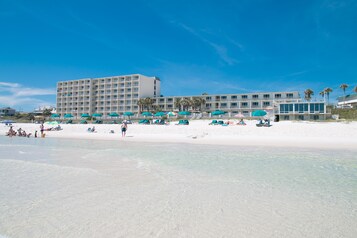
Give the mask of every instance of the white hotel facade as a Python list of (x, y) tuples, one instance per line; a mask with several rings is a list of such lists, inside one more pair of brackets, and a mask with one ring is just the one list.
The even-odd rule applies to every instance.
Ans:
[[(312, 113), (316, 116), (316, 112), (310, 110), (310, 102), (303, 102), (297, 91), (285, 92), (265, 92), (241, 94), (215, 94), (191, 96), (169, 96), (161, 97), (160, 86), (160, 79), (156, 77), (149, 77), (138, 74), (128, 75), (99, 78), (92, 78), (57, 82), (57, 112), (62, 117), (66, 114), (71, 114), (77, 118), (86, 113), (90, 114), (99, 113), (103, 114), (104, 119), (109, 113), (115, 112), (119, 114), (130, 111), (137, 115), (140, 115), (140, 108), (137, 100), (149, 97), (153, 99), (153, 105), (161, 111), (179, 111), (174, 102), (178, 99), (204, 98), (205, 103), (202, 105), (201, 110), (208, 113), (217, 110), (222, 110), (228, 112), (228, 115), (232, 116), (237, 113), (241, 113), (248, 117), (251, 115), (252, 111), (265, 109), (274, 110), (275, 115), (281, 115), (281, 119), (289, 120), (298, 119), (302, 120), (311, 119), (308, 115)], [(284, 110), (280, 112), (283, 104), (292, 104), (297, 105), (302, 103), (307, 104), (306, 111), (296, 111), (294, 106), (291, 111)], [(318, 111), (319, 114), (326, 114), (326, 106), (320, 102), (319, 105), (323, 105)], [(326, 115), (321, 117), (316, 119), (324, 119)]]

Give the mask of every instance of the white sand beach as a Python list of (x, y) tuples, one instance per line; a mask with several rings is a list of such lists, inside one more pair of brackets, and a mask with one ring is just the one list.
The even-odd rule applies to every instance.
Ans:
[[(46, 131), (46, 138), (0, 137), (0, 236), (11, 238), (34, 237), (134, 237), (264, 237), (312, 237), (356, 237), (357, 208), (356, 145), (357, 122), (274, 122), (271, 127), (256, 127), (256, 121), (248, 121), (246, 126), (232, 125), (228, 126), (210, 125), (208, 120), (192, 120), (188, 126), (170, 125), (147, 125), (129, 124), (126, 138), (121, 137), (120, 125), (64, 125), (62, 131)], [(14, 129), (22, 128), (28, 132), (39, 131), (40, 125), (14, 123)], [(10, 128), (0, 124), (0, 133), (4, 134)], [(94, 126), (97, 132), (92, 134), (86, 130)]]
[[(303, 121), (299, 122), (287, 121), (272, 123), (272, 127), (256, 127), (256, 121), (251, 120), (247, 120), (245, 126), (237, 125), (222, 126), (220, 125), (208, 125), (212, 120), (191, 120), (189, 126), (181, 125), (176, 125), (178, 122), (172, 122), (168, 125), (149, 125), (129, 124), (126, 138), (121, 137), (120, 125), (116, 124), (61, 124), (63, 130), (59, 131), (46, 131), (46, 137), (57, 138), (112, 140), (139, 142), (158, 142), (206, 144), (225, 145), (256, 146), (283, 147), (295, 147), (341, 149), (347, 149), (356, 150), (357, 140), (357, 122), (311, 122)], [(27, 132), (32, 132), (32, 137), (36, 129), (39, 133), (40, 124), (34, 124), (14, 123), (14, 129), (22, 128)], [(0, 133), (3, 135), (8, 131), (9, 127), (1, 126)], [(90, 133), (86, 130), (95, 126), (96, 133)], [(45, 125), (45, 129), (52, 126)], [(112, 129), (115, 133), (109, 133)], [(230, 120), (236, 122), (236, 120)]]

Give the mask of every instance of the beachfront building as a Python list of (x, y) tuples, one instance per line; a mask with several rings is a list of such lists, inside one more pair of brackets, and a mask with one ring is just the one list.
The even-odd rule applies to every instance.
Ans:
[(326, 105), (325, 102), (305, 102), (299, 101), (301, 102), (289, 102), (279, 103), (278, 109), (274, 114), (276, 119), (279, 120), (324, 120), (329, 117), (330, 117), (330, 113), (327, 113)]
[(280, 103), (289, 102), (289, 103), (301, 101), (300, 94), (296, 91), (291, 92), (272, 92), (240, 94), (210, 94), (194, 96), (181, 96), (163, 97), (153, 98), (153, 106), (161, 111), (182, 111), (180, 110), (199, 111), (208, 114), (214, 111), (219, 110), (225, 111), (227, 116), (232, 116), (235, 114), (240, 113), (247, 117), (250, 117), (252, 112), (256, 110), (268, 110), (275, 111)]
[(149, 77), (138, 74), (129, 75), (82, 79), (76, 80), (57, 82), (57, 113), (62, 117), (69, 113), (75, 118), (79, 118), (84, 114), (102, 114), (103, 118), (107, 118), (110, 113), (116, 113), (120, 115), (126, 112), (131, 112), (136, 116), (140, 116), (141, 113), (146, 110), (154, 112), (158, 111), (169, 112), (187, 111), (194, 112), (194, 117), (210, 117), (213, 111), (220, 110), (226, 112), (224, 116), (231, 117), (238, 113), (242, 114), (246, 117), (250, 117), (253, 111), (260, 110), (266, 110), (270, 115), (275, 117), (280, 120), (301, 120), (324, 119), (327, 117), (326, 110), (326, 106), (324, 102), (304, 102), (297, 91), (281, 92), (264, 92), (237, 94), (207, 94), (187, 96), (162, 96), (160, 90), (160, 79), (156, 77)]
[(57, 83), (57, 113), (63, 116), (70, 113), (75, 119), (86, 113), (89, 114), (99, 113), (105, 116), (112, 112), (123, 113), (128, 111), (133, 112), (139, 112), (138, 102), (139, 98), (154, 97), (160, 96), (160, 79), (156, 77), (149, 77), (138, 74), (131, 75), (115, 76), (99, 78), (91, 78), (67, 81), (62, 81)]
[(342, 108), (356, 108), (357, 106), (357, 94), (349, 94), (351, 95), (342, 96), (337, 98), (337, 107)]
[(9, 107), (3, 107), (5, 108), (0, 108), (0, 116), (14, 116), (16, 114), (16, 110)]

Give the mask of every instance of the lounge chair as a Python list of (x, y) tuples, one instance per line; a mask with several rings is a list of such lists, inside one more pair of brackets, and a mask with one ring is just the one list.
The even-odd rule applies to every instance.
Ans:
[(142, 124), (143, 124), (147, 125), (151, 123), (150, 122), (148, 119), (143, 119), (141, 120), (137, 123)]
[(68, 124), (72, 124), (73, 122), (73, 120), (69, 120), (65, 123)]
[(217, 125), (218, 124), (217, 120), (212, 120), (212, 122), (208, 124), (211, 125)]
[(100, 120), (97, 120), (93, 123), (98, 124), (102, 124), (104, 122)]
[(224, 125), (224, 123), (221, 119), (220, 121), (217, 121), (217, 125)]
[(189, 125), (189, 121), (187, 120), (179, 120), (179, 123), (175, 125)]

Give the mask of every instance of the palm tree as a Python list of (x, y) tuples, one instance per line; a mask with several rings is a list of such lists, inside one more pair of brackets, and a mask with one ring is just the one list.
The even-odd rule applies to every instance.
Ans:
[(328, 95), (327, 96), (327, 106), (329, 103), (329, 95), (333, 90), (330, 88), (325, 88), (324, 90), (324, 94)]
[(177, 108), (180, 112), (181, 110), (181, 103), (182, 99), (180, 98), (175, 98), (175, 100), (174, 104), (175, 108)]
[(340, 87), (342, 89), (344, 93), (344, 105), (345, 103), (345, 98), (346, 100), (345, 91), (347, 87), (348, 89), (348, 85), (346, 84), (341, 84)]
[(154, 101), (155, 100), (149, 97), (148, 97), (144, 99), (144, 107), (145, 107), (148, 112), (150, 108), (152, 108)]
[(142, 112), (145, 104), (145, 99), (139, 99), (137, 103), (137, 104), (139, 107), (139, 111)]
[(190, 98), (184, 98), (181, 102), (181, 104), (183, 108), (183, 110), (188, 110), (188, 109), (192, 104), (192, 102)]
[(47, 108), (43, 110), (42, 115), (44, 118), (51, 116), (52, 112), (51, 113), (52, 109), (49, 109)]
[(308, 102), (309, 101), (311, 100), (311, 96), (315, 94), (314, 93), (313, 90), (309, 89), (306, 89), (304, 92), (305, 96), (305, 98)]
[(319, 93), (325, 100), (325, 91), (324, 90)]

